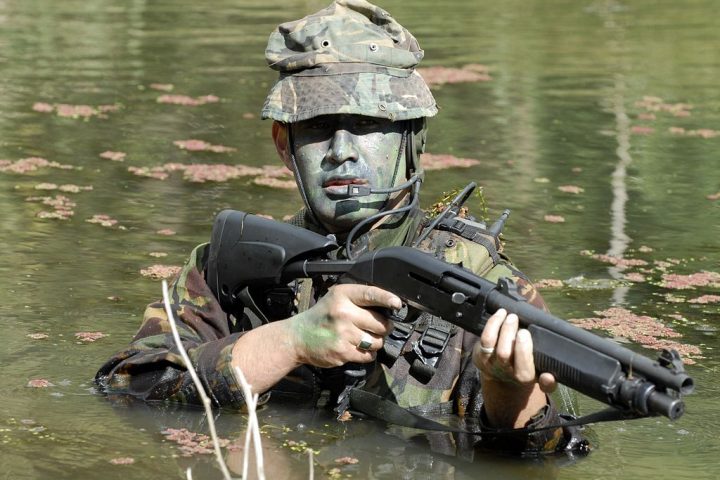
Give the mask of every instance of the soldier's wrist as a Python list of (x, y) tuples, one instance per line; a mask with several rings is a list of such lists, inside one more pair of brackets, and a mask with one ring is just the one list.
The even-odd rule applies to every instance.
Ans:
[(306, 346), (298, 335), (298, 329), (302, 327), (297, 324), (300, 320), (295, 316), (282, 321), (283, 325), (283, 335), (282, 342), (292, 360), (297, 366), (309, 363), (309, 359)]
[(484, 403), (484, 408), (490, 421), (496, 426), (518, 428), (527, 422), (530, 417), (535, 414), (548, 403), (547, 396), (540, 389), (537, 383), (529, 384), (512, 384), (500, 382), (487, 381), (482, 384)]

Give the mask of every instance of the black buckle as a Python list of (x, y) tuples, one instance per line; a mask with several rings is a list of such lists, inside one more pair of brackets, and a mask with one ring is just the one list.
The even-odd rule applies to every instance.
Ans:
[(467, 226), (467, 223), (463, 222), (464, 221), (457, 219), (459, 220), (455, 220), (448, 230), (454, 233), (461, 235)]
[(391, 359), (391, 363), (395, 361), (400, 355), (404, 346), (414, 330), (414, 324), (410, 323), (395, 322), (394, 327), (390, 334), (385, 339), (383, 349), (386, 355)]
[(415, 342), (413, 342), (413, 351), (416, 357), (411, 366), (410, 373), (423, 383), (429, 382), (437, 368), (437, 364), (450, 339), (452, 331), (450, 326), (433, 325), (429, 324), (426, 328), (420, 338)]

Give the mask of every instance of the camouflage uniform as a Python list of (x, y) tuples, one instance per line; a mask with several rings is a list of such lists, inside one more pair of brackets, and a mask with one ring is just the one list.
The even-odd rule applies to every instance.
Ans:
[[(363, 0), (338, 0), (326, 9), (297, 21), (283, 24), (271, 35), (266, 53), (270, 66), (280, 72), (279, 79), (269, 94), (261, 116), (290, 124), (322, 114), (355, 114), (407, 121), (432, 116), (438, 111), (431, 93), (414, 68), (424, 55), (414, 37), (383, 10)], [(223, 311), (204, 278), (209, 249), (207, 243), (197, 247), (171, 288), (171, 302), (183, 343), (214, 405), (241, 408), (245, 403), (231, 366), (234, 342), (253, 325), (247, 312), (234, 316)], [(454, 413), (465, 419), (483, 420), (480, 374), (472, 361), (472, 349), (479, 338), (460, 329), (453, 333), (432, 377), (425, 384), (411, 374), (409, 345), (421, 335), (414, 331), (396, 359), (380, 355), (371, 366), (363, 389), (380, 395), (408, 409), (423, 413)], [(129, 347), (115, 355), (97, 372), (96, 381), (107, 394), (116, 397), (200, 404), (198, 393), (175, 346), (162, 303), (149, 304), (142, 324)], [(488, 247), (454, 234), (435, 231), (418, 247), (494, 281), (501, 276), (514, 279), (529, 302), (544, 308), (541, 298), (523, 275), (492, 245)], [(346, 385), (345, 368), (322, 369), (305, 365), (293, 371), (262, 396), (261, 403), (285, 399), (317, 405), (324, 402), (332, 407)], [(417, 209), (360, 236), (353, 244), (354, 253), (395, 245), (409, 245), (417, 234), (422, 215)], [(496, 438), (484, 434), (482, 443), (505, 449), (525, 451), (554, 451), (576, 443), (571, 430), (560, 428)], [(329, 287), (320, 283), (309, 287), (305, 284), (296, 289), (296, 298), (284, 299), (276, 309), (272, 298), (256, 299), (270, 320), (282, 319), (308, 307)], [(561, 420), (551, 403), (531, 420), (534, 427), (557, 425)], [(294, 224), (326, 234), (306, 209), (292, 220)], [(416, 159), (408, 157), (407, 162), (419, 170)]]
[[(215, 405), (240, 409), (245, 405), (240, 387), (230, 366), (233, 344), (252, 325), (248, 316), (237, 319), (223, 311), (204, 279), (209, 244), (202, 244), (195, 248), (188, 261), (170, 289), (172, 309), (178, 320), (181, 339), (205, 388)], [(434, 374), (427, 384), (409, 374), (412, 358), (411, 345), (421, 334), (414, 331), (396, 362), (379, 361), (374, 364), (363, 389), (393, 400), (399, 405), (419, 413), (438, 414), (454, 413), (460, 416), (482, 420), (482, 399), (479, 373), (471, 358), (473, 346), (478, 340), (477, 336), (459, 329), (451, 337)], [(163, 304), (158, 302), (147, 306), (142, 324), (129, 347), (114, 355), (97, 373), (96, 380), (106, 394), (116, 398), (130, 397), (148, 401), (164, 401), (199, 404), (201, 400), (173, 341)], [(522, 294), (534, 305), (544, 308), (542, 299), (523, 274), (516, 270), (501, 252), (494, 259), (484, 246), (449, 232), (435, 232), (422, 243), (422, 248), (491, 280), (506, 276), (516, 281)], [(286, 400), (313, 406), (325, 403), (332, 408), (345, 385), (344, 368), (323, 369), (305, 365), (297, 368), (262, 397), (261, 403)], [(492, 447), (524, 451), (553, 451), (576, 443), (573, 430), (558, 429), (482, 441)], [(393, 245), (407, 244), (414, 238), (420, 214), (408, 215), (400, 227), (373, 230), (354, 242), (356, 252)], [(561, 423), (555, 407), (551, 404), (533, 419), (532, 426), (539, 427)], [(321, 227), (307, 223), (309, 218), (300, 214), (292, 222), (322, 233)], [(264, 313), (272, 320), (279, 320), (271, 306)], [(256, 299), (257, 305), (268, 305), (263, 299)]]

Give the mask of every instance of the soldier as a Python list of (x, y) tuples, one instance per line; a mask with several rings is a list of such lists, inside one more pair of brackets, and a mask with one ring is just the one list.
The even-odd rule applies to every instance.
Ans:
[[(387, 340), (395, 325), (379, 313), (377, 307), (400, 309), (402, 301), (390, 292), (358, 284), (314, 285), (296, 289), (295, 299), (254, 298), (262, 312), (245, 311), (238, 319), (223, 311), (205, 280), (208, 245), (198, 245), (170, 291), (186, 348), (215, 404), (240, 407), (244, 401), (232, 367), (239, 366), (263, 402), (285, 398), (316, 404), (322, 399), (334, 407), (348, 400), (347, 364), (364, 364), (368, 373), (363, 382), (349, 386), (366, 390), (416, 413), (451, 413), (478, 420), (482, 428), (539, 428), (562, 423), (546, 393), (554, 389), (556, 380), (549, 373), (536, 377), (530, 332), (519, 328), (517, 316), (501, 310), (492, 316), (480, 338), (435, 318), (424, 318), (413, 330), (396, 335), (393, 350)], [(411, 245), (424, 225), (417, 202), (422, 176), (419, 154), (425, 145), (426, 118), (437, 114), (435, 100), (415, 68), (424, 55), (415, 38), (385, 11), (363, 0), (338, 0), (325, 9), (297, 21), (282, 24), (271, 34), (266, 52), (269, 65), (280, 73), (263, 106), (262, 117), (273, 119), (272, 136), (280, 158), (293, 172), (305, 206), (291, 223), (350, 242), (354, 252), (394, 245)], [(160, 400), (199, 403), (198, 394), (175, 349), (161, 302), (148, 305), (143, 322), (130, 347), (112, 357), (98, 372), (96, 380), (106, 393), (127, 395), (148, 401)], [(432, 231), (418, 247), (491, 279), (512, 277), (530, 302), (544, 308), (541, 298), (524, 276), (508, 262), (496, 237), (476, 235), (482, 242), (445, 232)], [(519, 433), (494, 440), (504, 449), (553, 451), (571, 444), (572, 431), (560, 428)], [(447, 341), (441, 357), (432, 371), (419, 372), (410, 367), (421, 353), (409, 347), (431, 329)], [(273, 320), (253, 328), (253, 316), (259, 314)], [(361, 190), (362, 196), (349, 196), (349, 186)]]

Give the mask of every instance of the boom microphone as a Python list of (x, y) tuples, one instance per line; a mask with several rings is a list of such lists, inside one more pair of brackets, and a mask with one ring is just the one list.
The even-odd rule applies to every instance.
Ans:
[(410, 187), (421, 179), (420, 175), (416, 174), (413, 174), (408, 181), (397, 186), (384, 189), (374, 189), (368, 186), (351, 184), (347, 185), (347, 191), (346, 195), (349, 197), (359, 197), (368, 196), (372, 194), (388, 194), (404, 190)]

